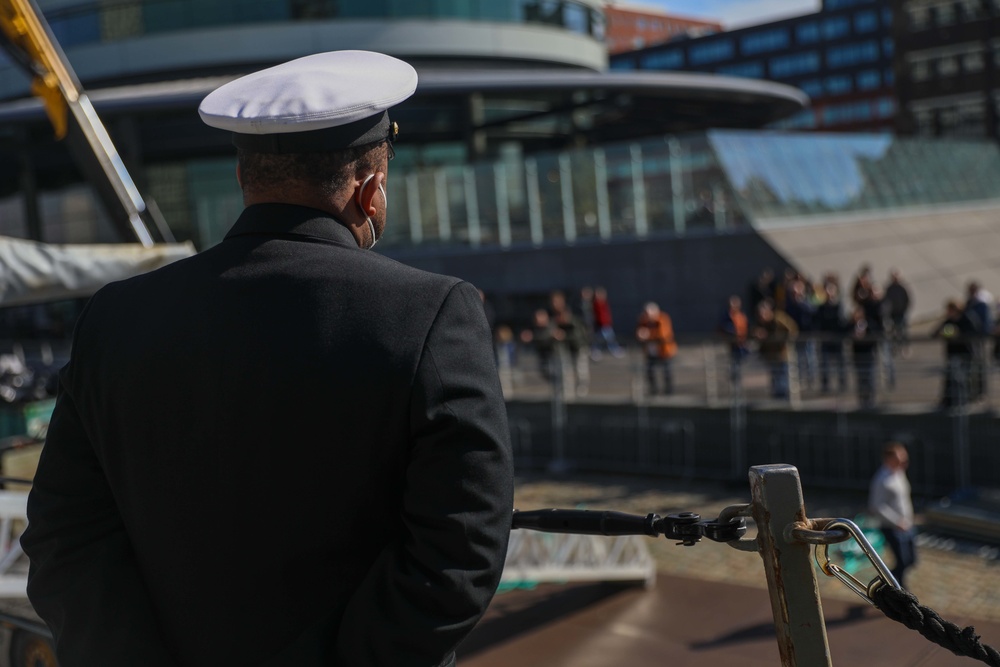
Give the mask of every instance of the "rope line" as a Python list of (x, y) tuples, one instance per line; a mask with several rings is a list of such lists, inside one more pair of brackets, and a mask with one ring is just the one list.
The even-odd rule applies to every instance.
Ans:
[(947, 649), (956, 655), (969, 657), (978, 660), (994, 667), (1000, 667), (1000, 652), (982, 642), (971, 625), (963, 629), (941, 618), (939, 614), (930, 608), (920, 605), (918, 599), (910, 592), (887, 585), (883, 585), (874, 590), (871, 596), (877, 607), (889, 618), (919, 633), (929, 640)]

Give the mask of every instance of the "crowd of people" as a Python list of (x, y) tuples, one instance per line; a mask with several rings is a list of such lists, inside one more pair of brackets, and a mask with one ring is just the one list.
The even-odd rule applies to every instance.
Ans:
[[(564, 292), (556, 290), (549, 295), (548, 307), (534, 310), (531, 327), (521, 331), (518, 338), (523, 343), (531, 345), (537, 357), (539, 371), (546, 380), (573, 395), (585, 396), (589, 389), (589, 365), (591, 361), (600, 361), (604, 354), (620, 357), (626, 354), (616, 338), (607, 291), (604, 287), (585, 287), (580, 290), (577, 312), (571, 307)], [(506, 325), (497, 329), (498, 352), (502, 364), (513, 365), (515, 350), (513, 333)]]
[[(590, 363), (599, 362), (607, 355), (619, 358), (627, 354), (616, 336), (608, 294), (606, 288), (585, 286), (576, 293), (572, 307), (565, 291), (550, 292), (546, 306), (533, 310), (530, 325), (516, 335), (509, 325), (499, 325), (495, 330), (498, 363), (501, 367), (512, 368), (516, 363), (518, 342), (527, 345), (534, 351), (541, 376), (568, 395), (584, 396), (589, 392)], [(634, 331), (635, 341), (641, 346), (645, 360), (648, 392), (652, 394), (671, 394), (674, 388), (671, 360), (678, 351), (670, 316), (654, 302), (647, 302), (638, 315)], [(488, 319), (491, 319), (492, 307), (482, 294)]]
[[(910, 290), (898, 270), (892, 269), (883, 285), (876, 281), (869, 266), (863, 265), (844, 291), (839, 275), (828, 273), (815, 282), (790, 267), (779, 275), (767, 268), (751, 283), (746, 297), (731, 295), (716, 328), (730, 349), (730, 385), (740, 389), (746, 361), (755, 355), (767, 366), (770, 377), (770, 395), (777, 399), (789, 399), (796, 389), (843, 394), (853, 384), (860, 407), (873, 408), (879, 387), (893, 388), (897, 380), (896, 359), (910, 357), (909, 315), (912, 303)], [(535, 353), (540, 374), (568, 395), (583, 396), (589, 392), (590, 365), (608, 355), (621, 358), (626, 353), (617, 338), (606, 288), (585, 286), (576, 292), (553, 291), (546, 305), (533, 311), (530, 325), (517, 333), (508, 325), (500, 325), (495, 332), (499, 364), (510, 368), (516, 365), (518, 343), (529, 346)], [(946, 363), (939, 407), (948, 408), (978, 400), (984, 394), (989, 341), (995, 339), (991, 354), (1000, 361), (1000, 327), (996, 327), (992, 295), (975, 282), (969, 282), (965, 301), (949, 300), (942, 321), (931, 333), (943, 341)], [(648, 301), (637, 314), (631, 336), (643, 359), (647, 395), (672, 394), (675, 386), (672, 364), (679, 350), (671, 317), (657, 302)], [(484, 295), (488, 319), (492, 309)]]
[[(837, 274), (825, 274), (817, 284), (789, 267), (779, 279), (770, 269), (765, 269), (749, 287), (748, 315), (744, 314), (741, 297), (733, 294), (717, 328), (728, 341), (731, 354), (731, 376), (734, 386), (739, 386), (742, 366), (755, 344), (757, 353), (769, 368), (773, 398), (789, 398), (792, 370), (802, 388), (846, 392), (849, 370), (853, 372), (858, 401), (862, 407), (874, 406), (880, 368), (889, 388), (896, 384), (895, 358), (909, 356), (908, 318), (912, 297), (898, 270), (891, 270), (884, 287), (878, 286), (868, 265), (860, 268), (845, 299)], [(949, 300), (943, 321), (931, 333), (944, 341), (946, 360), (940, 407), (947, 408), (978, 400), (984, 393), (988, 340), (1000, 340), (993, 316), (993, 296), (974, 281), (967, 285), (966, 301)], [(1000, 355), (1000, 345), (994, 344), (993, 356)]]

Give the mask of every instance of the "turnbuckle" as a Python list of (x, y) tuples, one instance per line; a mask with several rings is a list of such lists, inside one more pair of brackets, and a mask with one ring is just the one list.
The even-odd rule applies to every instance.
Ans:
[(653, 515), (655, 528), (666, 538), (672, 540), (679, 540), (678, 545), (692, 546), (698, 542), (704, 537), (714, 542), (730, 542), (740, 539), (746, 532), (746, 523), (744, 518), (737, 518), (727, 521), (718, 520), (708, 521), (702, 521), (699, 514), (692, 512), (684, 512), (675, 514), (670, 514), (663, 518)]
[(548, 510), (514, 511), (512, 522), (512, 529), (529, 529), (547, 532), (606, 535), (644, 535), (655, 536), (662, 535), (668, 539), (679, 540), (679, 545), (692, 546), (704, 537), (715, 542), (729, 542), (737, 540), (746, 533), (746, 521), (743, 517), (722, 518), (712, 521), (703, 521), (698, 513), (684, 512), (661, 517), (653, 512), (644, 516), (608, 511), (546, 509)]
[[(815, 545), (814, 558), (820, 569), (828, 576), (835, 577), (870, 604), (877, 606), (874, 600), (874, 592), (882, 586), (887, 585), (897, 589), (902, 588), (859, 527), (849, 519), (815, 519), (807, 521), (808, 525), (794, 524), (788, 528), (789, 535), (799, 541)], [(875, 569), (877, 574), (867, 585), (830, 560), (829, 545), (853, 538)], [(821, 547), (823, 560), (819, 559)]]

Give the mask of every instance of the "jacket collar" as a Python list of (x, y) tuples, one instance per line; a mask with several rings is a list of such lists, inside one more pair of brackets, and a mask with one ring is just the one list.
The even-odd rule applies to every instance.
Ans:
[(341, 222), (324, 211), (308, 207), (286, 204), (256, 204), (246, 207), (226, 236), (227, 240), (237, 236), (259, 236), (281, 238), (297, 237), (303, 241), (307, 240), (330, 243), (356, 249), (358, 244), (348, 228)]

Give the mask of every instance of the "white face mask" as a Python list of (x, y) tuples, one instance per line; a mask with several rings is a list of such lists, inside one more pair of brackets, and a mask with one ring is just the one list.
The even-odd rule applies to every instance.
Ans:
[[(372, 242), (368, 249), (373, 249), (378, 240), (373, 222), (362, 206), (362, 212), (365, 213), (365, 218), (370, 230), (372, 238)], [(364, 180), (359, 193), (359, 199), (368, 183), (374, 178), (375, 174), (373, 173)], [(378, 188), (383, 197), (386, 212), (387, 210), (387, 200), (386, 193), (381, 183), (379, 183)], [(361, 206), (360, 201), (359, 202), (359, 206)]]

